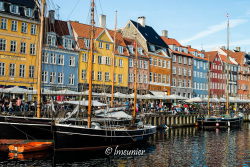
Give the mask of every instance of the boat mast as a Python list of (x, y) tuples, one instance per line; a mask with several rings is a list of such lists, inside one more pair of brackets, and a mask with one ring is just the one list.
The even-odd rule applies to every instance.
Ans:
[(95, 23), (94, 16), (94, 10), (95, 4), (94, 0), (92, 0), (91, 5), (91, 25), (90, 42), (90, 52), (88, 60), (89, 60), (88, 71), (89, 80), (88, 83), (89, 87), (88, 104), (88, 128), (91, 128), (91, 122), (92, 106), (92, 72), (93, 64), (92, 60), (93, 62), (94, 39), (94, 30), (95, 26), (94, 28)]
[(112, 80), (112, 88), (111, 92), (112, 90), (111, 95), (111, 107), (114, 107), (114, 83), (115, 75), (114, 77), (115, 63), (115, 57), (116, 45), (116, 41), (117, 25), (117, 11), (115, 11), (116, 15), (115, 13), (115, 25), (114, 40), (113, 55), (112, 72), (111, 70)]
[(229, 60), (229, 14), (227, 14), (227, 62), (225, 63), (226, 65), (226, 71), (227, 75), (226, 80), (227, 78), (226, 83), (226, 113), (228, 116), (229, 112), (229, 62), (228, 64)]
[(42, 67), (42, 48), (43, 42), (44, 20), (45, 6), (46, 0), (41, 0), (41, 4), (40, 11), (41, 9), (40, 16), (40, 24), (41, 22), (40, 26), (39, 39), (38, 56), (38, 71), (37, 76), (38, 74), (37, 79), (38, 77), (37, 84), (37, 117), (40, 118), (41, 116), (41, 83)]
[(137, 96), (137, 77), (138, 79), (137, 75), (138, 71), (137, 72), (138, 64), (138, 54), (137, 49), (138, 51), (138, 46), (136, 36), (135, 37), (135, 61), (134, 66), (135, 64), (134, 71), (134, 76), (135, 74), (134, 81), (134, 108), (132, 116), (133, 118), (132, 122), (133, 126), (135, 124), (136, 116), (136, 112)]

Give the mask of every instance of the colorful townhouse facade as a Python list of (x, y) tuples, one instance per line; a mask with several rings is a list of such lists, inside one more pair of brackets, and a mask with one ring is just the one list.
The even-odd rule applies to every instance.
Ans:
[(193, 96), (191, 97), (197, 97), (206, 98), (208, 95), (208, 62), (206, 58), (205, 57), (204, 52), (202, 52), (196, 49), (194, 49), (189, 46), (188, 49), (189, 53), (193, 55), (193, 76), (192, 80), (193, 86)]
[(35, 1), (31, 0), (23, 0), (21, 1), (10, 0), (6, 1), (0, 1), (0, 87), (6, 87), (17, 86), (30, 89), (36, 89), (37, 85), (37, 51), (39, 39), (39, 24), (38, 13)]
[(193, 93), (192, 83), (193, 71), (193, 58), (192, 54), (189, 53), (188, 48), (189, 47), (182, 46), (177, 40), (168, 37), (166, 30), (165, 31), (164, 29), (162, 38), (167, 45), (169, 46), (171, 54), (172, 54), (172, 77), (171, 94), (175, 94), (181, 96), (189, 98), (191, 98)]
[[(105, 28), (105, 24), (101, 27), (95, 27), (94, 45), (93, 66), (92, 76), (93, 80), (92, 82), (94, 92), (102, 92), (111, 93), (111, 87), (114, 79), (114, 92), (128, 93), (128, 52), (124, 41), (121, 33), (112, 31)], [(78, 90), (83, 91), (88, 89), (88, 82), (89, 78), (87, 73), (88, 69), (90, 52), (89, 50), (90, 46), (90, 34), (91, 26), (77, 22), (70, 22), (74, 37), (77, 42), (76, 46), (79, 52), (79, 70), (78, 68), (79, 85)], [(115, 65), (114, 70), (114, 78), (112, 76), (113, 60)], [(116, 46), (114, 51), (114, 42)]]
[(139, 43), (146, 52), (148, 56), (150, 61), (149, 64), (149, 77), (148, 75), (149, 89), (147, 89), (156, 95), (163, 94), (165, 94), (170, 95), (171, 91), (171, 57), (170, 55), (168, 46), (161, 38), (151, 26), (146, 25), (146, 18), (144, 17), (139, 17), (138, 22), (130, 20), (122, 30), (122, 33), (124, 37), (135, 39)]
[(45, 25), (44, 32), (45, 30), (44, 43), (42, 53), (42, 87), (51, 90), (58, 90), (67, 89), (75, 91), (79, 90), (78, 89), (78, 53), (75, 49), (76, 44), (74, 40), (73, 35), (71, 31), (69, 22), (59, 20), (55, 20), (54, 15), (54, 11), (49, 11), (49, 17), (45, 19)]
[[(129, 68), (128, 73), (128, 83), (129, 93), (133, 93), (134, 92), (135, 70), (137, 70), (137, 82), (137, 89), (139, 94), (146, 94), (149, 88), (148, 75), (149, 77), (149, 58), (145, 51), (142, 47), (136, 40), (128, 38), (123, 37), (125, 43), (129, 52), (128, 67)], [(136, 49), (137, 46), (137, 51)], [(137, 66), (135, 65), (138, 64)]]

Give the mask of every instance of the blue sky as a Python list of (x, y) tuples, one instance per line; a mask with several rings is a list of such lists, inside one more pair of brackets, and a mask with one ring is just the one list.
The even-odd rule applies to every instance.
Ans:
[[(204, 49), (207, 51), (219, 46), (226, 45), (226, 20), (227, 22), (226, 14), (229, 13), (230, 19), (230, 48), (232, 49), (239, 45), (243, 51), (250, 52), (250, 0), (96, 0), (96, 6), (97, 10), (96, 15), (103, 14), (107, 15), (107, 28), (114, 29), (115, 10), (118, 10), (118, 27), (121, 28), (125, 26), (129, 19), (136, 20), (138, 16), (145, 16), (147, 25), (152, 26), (161, 36), (161, 31), (165, 29), (168, 30), (170, 38), (175, 38), (184, 45), (190, 45), (195, 48), (200, 49)], [(90, 0), (47, 0), (49, 9), (56, 9), (58, 17), (63, 20), (76, 20), (82, 23), (89, 23), (90, 15)], [(97, 26), (98, 24), (98, 18), (96, 17)], [(59, 5), (61, 7), (57, 10)]]

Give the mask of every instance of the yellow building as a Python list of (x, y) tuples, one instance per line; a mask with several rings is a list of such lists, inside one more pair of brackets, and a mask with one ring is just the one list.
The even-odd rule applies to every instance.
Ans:
[(17, 2), (9, 1), (14, 3), (0, 2), (0, 87), (9, 86), (20, 86), (32, 89), (32, 88), (36, 89), (37, 79), (37, 49), (39, 38), (38, 36), (39, 32), (39, 21), (37, 17), (37, 11), (34, 11), (35, 6), (35, 2), (25, 0)]
[[(127, 93), (128, 87), (128, 53), (125, 42), (123, 41), (122, 34), (117, 32), (115, 36), (115, 32), (104, 28), (95, 27), (95, 32), (94, 46), (93, 69), (93, 91), (98, 92), (111, 92), (112, 78), (112, 69), (113, 55), (115, 52), (115, 61), (114, 78), (115, 92), (117, 91)], [(77, 42), (77, 46), (80, 51), (79, 60), (79, 90), (82, 91), (88, 89), (88, 79), (87, 75), (88, 63), (89, 50), (90, 40), (90, 33), (91, 25), (81, 24), (77, 22), (71, 22), (71, 25), (75, 39)], [(116, 38), (116, 49), (114, 53), (114, 35)]]

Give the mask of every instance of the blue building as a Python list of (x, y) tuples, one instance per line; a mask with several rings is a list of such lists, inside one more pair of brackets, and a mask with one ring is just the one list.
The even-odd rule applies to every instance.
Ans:
[(208, 61), (205, 57), (204, 53), (195, 49), (189, 47), (189, 51), (193, 56), (193, 97), (199, 97), (204, 98), (208, 96)]
[(75, 42), (68, 22), (57, 20), (54, 19), (54, 11), (50, 11), (49, 17), (45, 21), (45, 31), (43, 51), (42, 60), (42, 83), (43, 88), (46, 88), (52, 90), (57, 90), (68, 89), (76, 91), (78, 90), (78, 53), (75, 49)]

